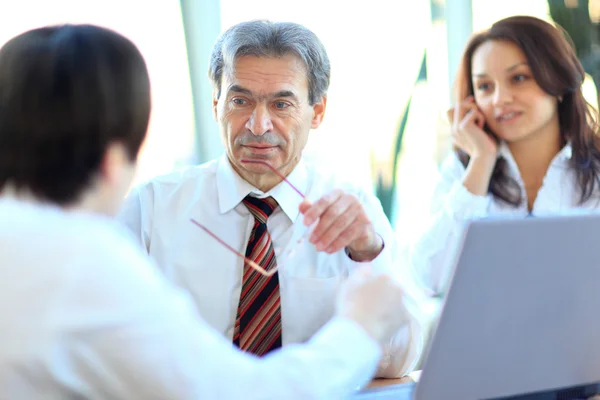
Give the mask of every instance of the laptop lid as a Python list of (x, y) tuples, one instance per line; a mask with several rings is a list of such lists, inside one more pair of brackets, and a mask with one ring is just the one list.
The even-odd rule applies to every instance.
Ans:
[(440, 399), (490, 399), (588, 384), (600, 381), (600, 238), (600, 215), (573, 215), (522, 219), (483, 219), (466, 224), (456, 257), (454, 271), (437, 326), (425, 357), (422, 374), (414, 394), (417, 400)]

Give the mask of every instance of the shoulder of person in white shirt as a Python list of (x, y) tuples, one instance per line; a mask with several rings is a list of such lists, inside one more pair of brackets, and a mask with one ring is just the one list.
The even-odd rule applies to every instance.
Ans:
[[(525, 215), (535, 210), (534, 203), (542, 188), (558, 200), (562, 191), (573, 191), (565, 196), (574, 201), (558, 210), (580, 207), (592, 208), (598, 205), (598, 179), (600, 175), (600, 140), (598, 136), (598, 112), (587, 103), (581, 90), (585, 74), (581, 64), (563, 31), (540, 19), (526, 16), (516, 16), (500, 20), (484, 31), (473, 36), (466, 47), (455, 84), (456, 105), (448, 113), (452, 126), (452, 135), (455, 155), (451, 155), (443, 165), (430, 216), (423, 233), (417, 237), (411, 251), (412, 269), (415, 275), (435, 292), (439, 291), (450, 253), (447, 244), (464, 220), (488, 215), (491, 204), (497, 204), (493, 211), (512, 213), (522, 207)], [(550, 170), (554, 165), (568, 169), (568, 173), (551, 175)]]
[(294, 346), (259, 359), (238, 352), (199, 318), (189, 300), (152, 267), (147, 257), (132, 245), (131, 238), (106, 218), (115, 215), (134, 174), (137, 156), (146, 133), (150, 111), (150, 85), (145, 62), (136, 45), (116, 32), (91, 25), (65, 25), (34, 29), (9, 40), (0, 50), (0, 189), (0, 276), (0, 307), (3, 320), (0, 335), (0, 390), (12, 398), (62, 398), (71, 396), (97, 398), (140, 398), (150, 396), (164, 398), (341, 398), (367, 382), (372, 375), (381, 352), (379, 344), (405, 322), (395, 305), (402, 301), (402, 289), (387, 276), (355, 276), (340, 294), (336, 317), (307, 344)]

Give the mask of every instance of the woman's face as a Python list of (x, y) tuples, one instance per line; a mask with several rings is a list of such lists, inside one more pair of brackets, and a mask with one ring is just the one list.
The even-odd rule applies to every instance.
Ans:
[(534, 138), (538, 136), (557, 132), (559, 122), (557, 109), (559, 104), (557, 98), (548, 94), (542, 90), (535, 80), (525, 55), (521, 49), (513, 42), (498, 40), (489, 40), (480, 45), (474, 52), (471, 60), (472, 80), (475, 102), (485, 117), (487, 125), (497, 137), (509, 143)]

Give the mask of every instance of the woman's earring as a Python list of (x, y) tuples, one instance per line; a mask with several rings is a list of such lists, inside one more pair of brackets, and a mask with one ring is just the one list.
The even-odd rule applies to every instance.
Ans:
[(558, 97), (558, 102), (561, 103), (562, 103), (563, 99), (563, 97), (564, 96), (560, 95)]

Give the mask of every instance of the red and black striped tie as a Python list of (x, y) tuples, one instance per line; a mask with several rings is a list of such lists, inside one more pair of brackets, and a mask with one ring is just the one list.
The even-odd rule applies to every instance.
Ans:
[[(233, 341), (241, 350), (261, 356), (281, 346), (281, 317), (279, 283), (278, 272), (268, 278), (261, 274), (251, 267), (244, 265), (241, 295), (234, 330)], [(255, 220), (246, 251), (246, 257), (254, 261), (266, 270), (269, 270), (276, 267), (276, 258), (270, 235), (267, 230), (267, 219), (278, 205), (272, 197), (261, 199), (255, 197), (247, 196), (242, 202), (254, 216)]]

